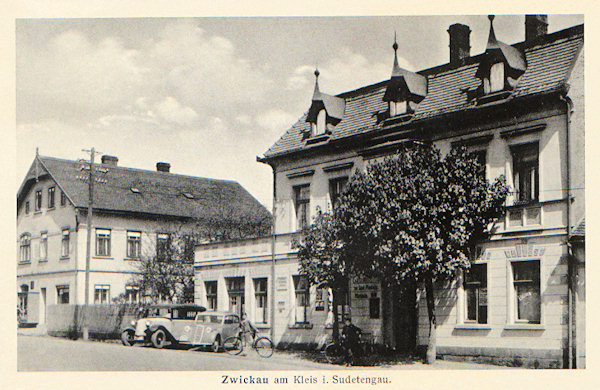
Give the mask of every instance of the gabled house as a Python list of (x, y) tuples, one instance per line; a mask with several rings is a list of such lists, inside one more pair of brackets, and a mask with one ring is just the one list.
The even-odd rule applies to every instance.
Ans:
[[(547, 34), (547, 15), (526, 15), (526, 40), (510, 45), (497, 40), (491, 16), (485, 53), (470, 56), (470, 27), (459, 24), (450, 25), (449, 63), (416, 72), (399, 68), (397, 58), (398, 45), (394, 43), (394, 59), (390, 79), (333, 96), (322, 94), (315, 80), (315, 92), (308, 111), (258, 160), (273, 167), (275, 235), (258, 239), (199, 245), (196, 250), (196, 300), (203, 305), (209, 302), (220, 309), (241, 309), (272, 334), (279, 346), (298, 345), (315, 346), (323, 343), (330, 333), (332, 319), (331, 298), (326, 289), (310, 286), (301, 275), (291, 242), (320, 210), (331, 210), (351, 175), (376, 159), (397, 154), (413, 142), (431, 142), (444, 153), (461, 144), (477, 155), (490, 180), (504, 174), (512, 191), (506, 202), (506, 214), (496, 222), (494, 235), (479, 246), (471, 271), (437, 287), (438, 357), (460, 357), (535, 367), (581, 367), (585, 365), (584, 274), (585, 262), (579, 236), (571, 234), (584, 215), (584, 81), (583, 25)], [(377, 280), (354, 280), (337, 310), (341, 318), (347, 315), (375, 341), (401, 350), (420, 349), (428, 343), (428, 321), (424, 295), (419, 291), (398, 297), (382, 289)]]
[[(181, 175), (170, 172), (170, 163), (157, 163), (157, 172), (118, 166), (117, 157), (104, 155), (100, 164), (94, 164), (95, 174), (89, 288), (90, 304), (106, 304), (118, 297), (128, 302), (137, 302), (144, 298), (136, 285), (129, 284), (142, 257), (155, 255), (173, 233), (189, 234), (207, 241), (226, 238), (265, 234), (271, 227), (271, 214), (237, 182)], [(36, 155), (34, 160), (18, 191), (17, 198), (17, 278), (20, 309), (23, 322), (44, 324), (46, 307), (50, 304), (84, 304), (86, 258), (89, 163)]]

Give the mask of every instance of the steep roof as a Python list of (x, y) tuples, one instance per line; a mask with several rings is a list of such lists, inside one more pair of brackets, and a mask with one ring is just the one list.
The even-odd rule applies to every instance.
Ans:
[[(97, 171), (94, 189), (94, 208), (108, 211), (141, 213), (182, 218), (195, 218), (201, 220), (209, 220), (213, 218), (234, 219), (252, 215), (256, 218), (271, 218), (268, 210), (261, 204), (237, 182), (181, 175), (172, 173), (152, 171), (100, 164), (94, 164), (95, 168), (104, 168), (106, 172)], [(87, 207), (88, 199), (88, 171), (82, 168), (87, 165), (77, 161), (39, 156), (34, 161), (19, 191), (17, 200), (19, 205), (35, 181), (37, 176), (48, 174), (65, 193), (75, 207)]]
[(573, 239), (576, 238), (580, 238), (585, 239), (585, 218), (582, 218), (576, 226), (571, 232), (571, 236)]
[[(527, 68), (520, 78), (512, 93), (512, 99), (559, 90), (567, 83), (572, 66), (583, 43), (583, 25), (573, 27), (547, 35), (533, 46), (529, 47), (523, 42), (511, 46), (507, 53), (519, 49), (524, 52)], [(458, 68), (444, 65), (424, 70), (417, 73), (427, 77), (428, 83), (427, 97), (417, 106), (411, 122), (433, 118), (444, 114), (477, 108), (476, 102), (466, 92), (475, 90), (482, 82), (475, 75), (484, 54), (469, 58), (467, 64)], [(383, 128), (383, 124), (379, 117), (387, 108), (387, 104), (382, 99), (388, 84), (387, 80), (352, 91), (336, 95), (345, 99), (346, 105), (343, 118), (333, 130), (327, 142)], [(302, 135), (310, 130), (305, 113), (293, 126), (284, 133), (280, 139), (265, 152), (265, 159), (301, 150), (306, 146), (306, 138)]]

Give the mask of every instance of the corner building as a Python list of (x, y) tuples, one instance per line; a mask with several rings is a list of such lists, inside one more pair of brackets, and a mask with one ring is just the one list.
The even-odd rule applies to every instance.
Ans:
[[(547, 15), (526, 15), (526, 40), (509, 46), (496, 38), (492, 15), (485, 53), (470, 56), (470, 27), (456, 23), (449, 27), (450, 45), (449, 63), (415, 73), (398, 67), (395, 42), (391, 79), (334, 96), (321, 92), (316, 78), (314, 93), (307, 112), (258, 160), (273, 168), (275, 235), (259, 239), (203, 245), (196, 248), (196, 301), (218, 309), (244, 311), (263, 329), (271, 332), (278, 346), (320, 346), (331, 333), (331, 298), (327, 290), (308, 285), (301, 276), (291, 243), (319, 210), (330, 210), (352, 174), (375, 160), (399, 153), (412, 142), (431, 142), (444, 153), (461, 144), (471, 150), (485, 166), (488, 180), (504, 175), (512, 190), (507, 200), (505, 213), (497, 222), (491, 239), (480, 244), (470, 272), (436, 287), (437, 333), (438, 358), (464, 359), (530, 367), (585, 367), (585, 305), (584, 93), (583, 24), (548, 35)], [(425, 348), (429, 332), (424, 290), (402, 296), (393, 291), (383, 291), (377, 281), (353, 280), (339, 309), (340, 318), (347, 315), (377, 342), (403, 350)]]

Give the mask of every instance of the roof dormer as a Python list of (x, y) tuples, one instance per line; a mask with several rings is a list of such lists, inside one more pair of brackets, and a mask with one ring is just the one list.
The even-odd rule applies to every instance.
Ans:
[(494, 15), (489, 15), (490, 25), (490, 30), (487, 45), (478, 69), (476, 75), (477, 78), (481, 79), (480, 94), (482, 96), (492, 95), (502, 97), (507, 96), (516, 85), (518, 79), (525, 71), (527, 66), (524, 54), (517, 48), (497, 40), (493, 26)]
[(410, 114), (414, 112), (415, 106), (423, 100), (427, 93), (427, 78), (418, 74), (399, 67), (397, 55), (398, 44), (395, 37), (393, 46), (394, 52), (394, 62), (391, 77), (388, 83), (385, 93), (382, 100), (388, 102), (389, 118)]
[(314, 73), (315, 75), (315, 86), (311, 104), (305, 121), (311, 123), (311, 136), (318, 136), (331, 133), (332, 128), (342, 120), (345, 108), (345, 99), (333, 96), (320, 92), (318, 82), (318, 78), (320, 73), (317, 68)]

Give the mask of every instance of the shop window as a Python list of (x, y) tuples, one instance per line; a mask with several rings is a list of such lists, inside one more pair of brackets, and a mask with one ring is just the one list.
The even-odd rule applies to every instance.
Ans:
[(69, 286), (58, 286), (56, 287), (57, 291), (57, 304), (69, 304)]
[(296, 225), (298, 230), (303, 229), (307, 227), (309, 223), (310, 197), (310, 185), (303, 185), (294, 187), (295, 199), (295, 205), (297, 225)]
[(267, 301), (268, 296), (267, 293), (267, 287), (268, 285), (267, 278), (258, 278), (254, 280), (255, 296), (255, 323), (267, 323), (268, 314), (267, 311), (268, 306)]
[(20, 244), (19, 261), (22, 263), (26, 263), (31, 261), (31, 238), (30, 234), (26, 233), (21, 236), (20, 240)]
[(127, 257), (131, 259), (139, 259), (141, 256), (141, 232), (137, 231), (127, 231)]
[(300, 324), (308, 322), (307, 317), (307, 313), (309, 305), (309, 287), (308, 280), (306, 276), (298, 275), (294, 275), (293, 279), (295, 290), (295, 323)]
[(533, 143), (518, 145), (511, 147), (513, 163), (513, 184), (517, 203), (528, 203), (537, 201), (539, 193), (539, 153), (538, 142)]
[(348, 177), (340, 177), (342, 178), (331, 179), (329, 182), (329, 190), (332, 208), (336, 208), (335, 207), (348, 182)]
[(108, 304), (110, 299), (110, 286), (108, 285), (95, 285), (94, 288), (94, 304)]
[(36, 212), (41, 210), (42, 204), (42, 192), (43, 191), (39, 190), (35, 192), (35, 204), (34, 204)]
[(541, 319), (541, 306), (540, 283), (540, 262), (537, 260), (533, 261), (516, 261), (512, 263), (514, 292), (515, 311), (515, 318), (517, 322), (525, 322), (535, 324), (539, 324)]
[(487, 264), (472, 264), (470, 269), (465, 274), (464, 284), (466, 307), (466, 313), (465, 322), (474, 322), (482, 324), (486, 324), (487, 322), (488, 305), (487, 300)]
[(69, 256), (70, 246), (70, 233), (69, 229), (65, 229), (63, 230), (62, 230), (61, 251), (61, 257), (67, 257)]
[(48, 236), (47, 232), (42, 232), (40, 236), (39, 255), (39, 260), (42, 261), (46, 261), (48, 256)]
[(207, 309), (212, 310), (217, 310), (217, 281), (206, 281), (205, 284), (206, 293)]
[(48, 190), (48, 201), (47, 199), (48, 204), (48, 208), (51, 209), (55, 207), (55, 187), (50, 187)]
[(111, 250), (111, 229), (96, 229), (96, 256), (110, 256)]

